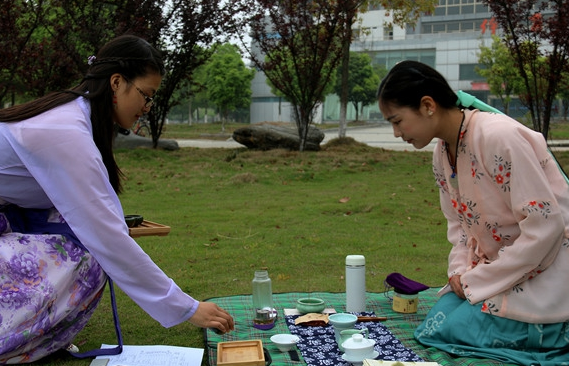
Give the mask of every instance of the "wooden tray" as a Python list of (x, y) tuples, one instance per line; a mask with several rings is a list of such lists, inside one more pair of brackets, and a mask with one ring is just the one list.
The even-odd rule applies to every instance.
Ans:
[(168, 235), (171, 227), (145, 220), (139, 226), (135, 227), (129, 228), (129, 233), (131, 237), (152, 236), (164, 236)]
[(219, 342), (217, 349), (217, 366), (265, 366), (265, 361), (263, 349), (261, 340), (250, 340), (246, 341), (241, 341)]

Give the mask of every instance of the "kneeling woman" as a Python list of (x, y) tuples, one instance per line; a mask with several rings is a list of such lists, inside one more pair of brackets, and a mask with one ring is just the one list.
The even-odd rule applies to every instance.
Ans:
[(452, 244), (448, 269), (449, 284), (441, 290), (441, 297), (415, 332), (416, 339), (424, 345), (433, 346), (458, 356), (488, 358), (525, 365), (554, 365), (569, 364), (569, 293), (569, 188), (565, 176), (550, 153), (543, 135), (502, 114), (462, 108), (468, 103), (463, 102), (436, 70), (419, 62), (403, 61), (394, 66), (380, 84), (378, 92), (379, 106), (384, 116), (392, 125), (395, 134), (419, 149), (428, 145), (432, 139), (438, 138), (433, 157), (433, 171), (439, 188), (441, 208), (448, 222), (448, 239)]

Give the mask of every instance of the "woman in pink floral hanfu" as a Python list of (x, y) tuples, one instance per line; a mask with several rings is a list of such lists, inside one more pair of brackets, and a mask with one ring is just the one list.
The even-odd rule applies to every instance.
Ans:
[(419, 62), (405, 61), (396, 65), (381, 83), (378, 94), (380, 108), (397, 135), (417, 148), (425, 147), (434, 137), (439, 139), (433, 155), (433, 170), (440, 193), (441, 208), (448, 222), (448, 239), (452, 244), (448, 269), (449, 282), (440, 292), (441, 297), (415, 332), (415, 337), (423, 344), (436, 347), (458, 356), (490, 358), (523, 365), (569, 365), (569, 231), (569, 187), (564, 174), (551, 154), (542, 135), (503, 114), (464, 109), (462, 102), (436, 70)]
[(73, 89), (48, 95), (28, 103), (0, 110), (0, 364), (33, 362), (60, 349), (68, 349), (75, 336), (86, 324), (98, 304), (108, 276), (145, 311), (164, 326), (169, 327), (188, 321), (197, 326), (215, 328), (224, 333), (234, 328), (233, 317), (213, 303), (199, 302), (183, 292), (148, 256), (129, 235), (118, 195), (121, 175), (113, 156), (112, 145), (117, 129), (127, 132), (138, 118), (149, 111), (165, 70), (159, 53), (147, 42), (135, 36), (121, 36), (107, 43), (97, 55), (89, 58), (89, 69), (82, 82)]

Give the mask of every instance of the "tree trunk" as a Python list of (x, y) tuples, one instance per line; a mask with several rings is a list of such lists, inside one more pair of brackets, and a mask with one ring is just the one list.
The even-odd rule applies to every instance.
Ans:
[(346, 17), (346, 22), (344, 32), (344, 36), (342, 40), (342, 53), (341, 76), (341, 86), (342, 84), (340, 99), (340, 107), (339, 126), (338, 137), (342, 138), (346, 136), (346, 131), (347, 121), (346, 121), (349, 87), (348, 83), (349, 75), (349, 59), (350, 57), (349, 52), (352, 36), (353, 12), (350, 8), (345, 15)]
[(188, 125), (192, 126), (192, 105), (191, 98), (189, 98), (188, 101), (188, 111), (189, 115), (188, 120)]

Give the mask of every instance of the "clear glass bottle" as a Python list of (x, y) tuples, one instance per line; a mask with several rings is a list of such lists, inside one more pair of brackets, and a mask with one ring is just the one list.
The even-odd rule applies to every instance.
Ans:
[(276, 315), (276, 311), (273, 307), (272, 288), (272, 282), (268, 275), (268, 271), (264, 269), (254, 271), (256, 272), (252, 282), (252, 297), (254, 312), (254, 326), (259, 329), (270, 329), (274, 326)]

